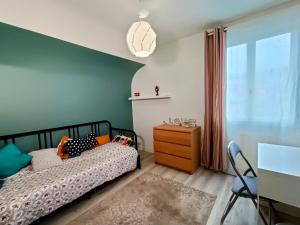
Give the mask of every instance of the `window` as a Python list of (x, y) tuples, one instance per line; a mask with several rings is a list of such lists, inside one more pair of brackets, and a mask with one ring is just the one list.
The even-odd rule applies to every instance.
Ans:
[(254, 167), (257, 165), (257, 143), (269, 143), (283, 145), (300, 146), (300, 32), (300, 3), (291, 7), (287, 7), (234, 25), (230, 27), (227, 32), (227, 76), (226, 80), (227, 84), (226, 109), (226, 137), (227, 141), (234, 140), (240, 145)]
[(246, 43), (229, 46), (227, 52), (227, 122), (233, 124), (245, 124), (267, 126), (294, 126), (299, 114), (300, 105), (299, 101), (299, 87), (298, 83), (299, 75), (298, 71), (293, 66), (299, 64), (293, 59), (298, 58), (297, 47), (292, 45), (293, 37), (298, 35), (288, 32), (288, 33), (278, 34), (260, 39), (248, 39)]

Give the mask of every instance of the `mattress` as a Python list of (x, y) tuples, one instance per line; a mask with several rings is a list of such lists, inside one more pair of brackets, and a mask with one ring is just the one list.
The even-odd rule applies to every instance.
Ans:
[(65, 204), (69, 203), (98, 186), (136, 168), (137, 160), (137, 152), (134, 148), (121, 145), (117, 143), (109, 143), (88, 151), (84, 152), (81, 156), (63, 161), (63, 165), (36, 172), (32, 171), (31, 165), (25, 168), (15, 175), (7, 178), (5, 184), (0, 190), (0, 225), (26, 225), (31, 223), (39, 218), (52, 212)]

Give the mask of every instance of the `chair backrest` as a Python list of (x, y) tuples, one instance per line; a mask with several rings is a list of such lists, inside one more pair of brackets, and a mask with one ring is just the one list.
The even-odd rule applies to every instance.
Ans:
[(233, 141), (231, 141), (228, 146), (229, 155), (234, 161), (236, 157), (242, 152), (239, 146)]
[[(244, 155), (242, 151), (238, 145), (235, 142), (231, 141), (228, 146), (228, 151), (227, 151), (229, 159), (230, 162), (234, 170), (239, 178), (243, 184), (243, 188), (239, 191), (243, 192), (245, 189), (251, 197), (252, 198), (256, 197), (254, 196), (253, 196), (251, 192), (249, 187), (245, 181), (243, 177), (244, 176), (246, 176), (248, 172), (252, 172), (253, 176), (257, 177), (252, 167)], [(236, 166), (235, 160), (238, 155), (242, 155), (241, 156), (244, 160), (248, 166), (248, 169), (244, 171), (243, 176), (242, 176)]]
[(238, 176), (242, 179), (242, 176), (236, 166), (236, 158), (238, 155), (242, 155), (241, 156), (246, 163), (248, 167), (248, 169), (244, 171), (243, 175), (245, 175), (249, 172), (251, 171), (254, 176), (256, 176), (256, 174), (253, 169), (251, 165), (244, 155), (240, 147), (233, 141), (231, 141), (228, 146), (228, 151), (227, 151), (229, 159), (230, 162), (234, 170)]

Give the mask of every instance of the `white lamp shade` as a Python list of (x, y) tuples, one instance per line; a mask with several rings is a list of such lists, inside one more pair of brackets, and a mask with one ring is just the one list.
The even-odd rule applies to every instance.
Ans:
[(131, 53), (137, 57), (147, 57), (154, 52), (154, 51), (156, 47), (156, 34), (152, 28), (151, 28), (150, 24), (145, 21), (140, 21), (138, 22), (134, 22), (129, 29), (127, 35), (127, 44), (129, 49)]

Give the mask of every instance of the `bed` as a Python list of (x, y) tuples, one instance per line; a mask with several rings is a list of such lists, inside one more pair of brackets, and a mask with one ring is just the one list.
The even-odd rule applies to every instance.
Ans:
[[(62, 165), (39, 171), (33, 171), (30, 165), (20, 171), (16, 174), (6, 179), (5, 184), (0, 190), (0, 225), (27, 225), (38, 219), (71, 202), (86, 193), (106, 182), (113, 180), (123, 174), (140, 167), (140, 159), (136, 148), (122, 145), (118, 143), (112, 142), (82, 153), (80, 157), (64, 160)], [(133, 131), (110, 127), (108, 131), (110, 133), (114, 129), (120, 133), (127, 132), (132, 133)], [(4, 136), (8, 138), (15, 138), (15, 136)], [(4, 138), (0, 137), (5, 142)]]

